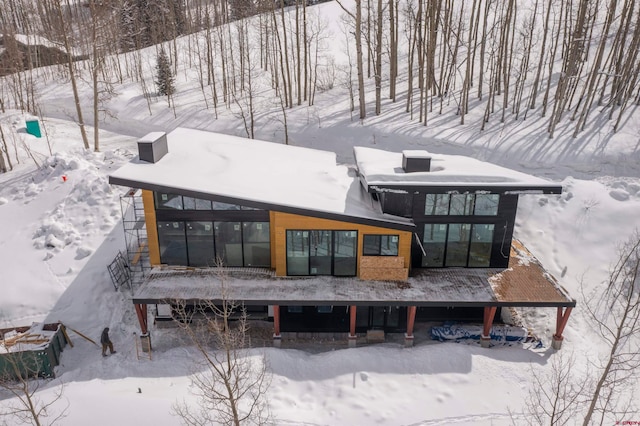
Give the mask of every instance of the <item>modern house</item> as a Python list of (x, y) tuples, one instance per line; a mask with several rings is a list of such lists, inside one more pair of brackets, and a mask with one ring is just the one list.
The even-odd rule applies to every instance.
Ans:
[[(560, 347), (563, 330), (575, 302), (513, 236), (518, 197), (525, 194), (561, 194), (561, 186), (552, 182), (471, 158), (414, 150), (398, 153), (363, 147), (354, 147), (355, 165), (337, 165), (335, 153), (186, 129), (177, 129), (170, 133), (151, 133), (138, 142), (139, 156), (110, 175), (110, 183), (142, 191), (145, 237), (138, 249), (147, 251), (151, 269), (132, 297), (144, 335), (148, 332), (148, 305), (159, 320), (172, 303), (220, 302), (226, 297), (242, 303), (252, 317), (273, 319), (275, 341), (285, 332), (343, 332), (354, 342), (357, 334), (373, 330), (405, 333), (406, 343), (411, 344), (415, 321), (457, 319), (482, 321), (485, 341), (497, 312), (504, 307), (557, 307), (558, 320), (553, 345)], [(224, 294), (218, 282), (219, 270), (225, 270)]]

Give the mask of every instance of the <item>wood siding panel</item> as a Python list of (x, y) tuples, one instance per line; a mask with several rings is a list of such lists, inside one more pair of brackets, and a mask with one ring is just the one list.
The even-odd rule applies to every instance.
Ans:
[(272, 212), (271, 220), (272, 238), (271, 242), (272, 258), (275, 257), (275, 267), (277, 276), (286, 276), (286, 230), (349, 230), (358, 232), (357, 260), (358, 259), (357, 273), (360, 277), (360, 263), (362, 255), (363, 238), (364, 234), (387, 235), (399, 235), (398, 249), (399, 257), (403, 258), (403, 268), (409, 268), (412, 233), (405, 231), (352, 223), (310, 217), (278, 212)]
[(144, 209), (149, 251), (150, 264), (153, 266), (160, 265), (160, 255), (155, 207), (153, 192), (148, 190), (142, 190), (142, 197)]
[(364, 256), (360, 258), (360, 268), (359, 277), (364, 280), (393, 281), (404, 281), (408, 280), (408, 268), (404, 267), (405, 261), (403, 257), (381, 256)]
[(360, 264), (361, 268), (405, 268), (405, 261), (404, 257), (398, 256), (363, 256), (360, 260)]

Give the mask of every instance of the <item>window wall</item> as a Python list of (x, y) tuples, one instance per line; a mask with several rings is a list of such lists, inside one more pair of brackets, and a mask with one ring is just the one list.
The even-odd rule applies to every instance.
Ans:
[(452, 224), (423, 224), (423, 246), (425, 253), (422, 257), (421, 267), (490, 267), (493, 236), (495, 225), (491, 224), (450, 223)]
[(287, 275), (323, 275), (346, 276), (355, 276), (357, 271), (357, 231), (309, 230), (286, 230)]
[(426, 194), (425, 201), (424, 215), (429, 216), (469, 216), (473, 215), (478, 216), (496, 216), (498, 213), (498, 206), (500, 199), (500, 194)]
[(161, 192), (154, 192), (160, 254), (160, 262), (164, 264), (200, 267), (215, 266), (220, 260), (224, 266), (252, 267), (270, 267), (271, 259), (270, 250), (269, 211), (244, 206)]
[(224, 266), (252, 267), (270, 267), (270, 255), (269, 222), (234, 222), (212, 221), (158, 221), (158, 234), (160, 253), (160, 261), (164, 264), (200, 267), (215, 266), (219, 258)]
[(155, 192), (154, 194), (156, 210), (163, 210), (212, 211), (257, 210), (255, 208), (233, 204), (190, 197), (169, 193)]

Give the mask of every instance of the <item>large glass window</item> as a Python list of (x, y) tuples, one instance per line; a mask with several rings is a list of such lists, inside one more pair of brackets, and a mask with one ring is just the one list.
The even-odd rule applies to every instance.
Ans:
[(451, 197), (450, 208), (449, 215), (473, 215), (474, 194), (452, 194)]
[(214, 238), (213, 223), (205, 221), (186, 222), (186, 234), (189, 262), (189, 266), (203, 267), (216, 265), (214, 246)]
[(423, 255), (421, 267), (490, 267), (495, 224), (424, 224), (423, 245), (426, 255)]
[(334, 270), (334, 276), (355, 276), (357, 272), (357, 231), (334, 231), (335, 237)]
[(288, 231), (286, 232), (287, 240), (287, 275), (309, 275), (309, 231)]
[(491, 258), (492, 245), (494, 230), (494, 224), (474, 224), (472, 229), (469, 253), (469, 267), (489, 267)]
[(470, 234), (471, 228), (471, 224), (449, 224), (448, 236), (446, 254), (446, 260), (445, 262), (446, 266), (466, 266), (468, 253)]
[(158, 192), (154, 192), (155, 201), (157, 209), (192, 210), (216, 210), (220, 211), (237, 210), (261, 210), (256, 208), (221, 202), (213, 201), (191, 197), (183, 196), (175, 194)]
[(364, 235), (363, 240), (363, 255), (368, 256), (398, 256), (398, 247), (399, 235)]
[(333, 237), (332, 231), (326, 230), (314, 230), (309, 231), (310, 243), (310, 254), (309, 259), (310, 275), (331, 275), (332, 271)]
[(355, 276), (357, 271), (357, 231), (306, 230), (286, 230), (287, 248), (287, 275), (320, 275)]
[(213, 203), (212, 201), (212, 206), (213, 210), (240, 210), (240, 206), (235, 204), (231, 204), (227, 203), (214, 201)]
[(216, 254), (226, 266), (243, 266), (242, 233), (241, 222), (215, 222), (215, 240)]
[(271, 264), (269, 222), (243, 222), (243, 240), (244, 262), (244, 266), (265, 267), (269, 267)]
[(212, 210), (212, 205), (211, 201), (190, 197), (183, 197), (183, 202), (184, 210)]
[(423, 247), (427, 255), (422, 257), (422, 267), (442, 267), (444, 264), (444, 257), (447, 232), (447, 224), (424, 224)]
[(158, 237), (160, 253), (160, 260), (162, 264), (175, 265), (187, 265), (187, 247), (185, 239), (185, 226), (184, 222), (178, 221), (158, 221)]
[(474, 215), (484, 215), (493, 216), (497, 215), (498, 211), (498, 207), (500, 195), (496, 194), (477, 194), (476, 197), (475, 208)]
[(425, 215), (447, 215), (449, 210), (449, 201), (450, 197), (449, 194), (426, 194), (425, 209)]
[(156, 209), (170, 209), (183, 210), (183, 203), (182, 196), (173, 194), (156, 192), (155, 195)]
[(497, 194), (426, 194), (425, 199), (425, 210), (424, 214), (428, 216), (439, 215), (465, 216), (472, 215), (476, 215), (493, 216), (497, 215), (500, 196)]

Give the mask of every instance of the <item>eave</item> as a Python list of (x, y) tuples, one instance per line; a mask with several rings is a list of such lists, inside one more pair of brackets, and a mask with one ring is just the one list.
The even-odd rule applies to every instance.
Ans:
[(403, 223), (395, 221), (391, 219), (388, 221), (371, 218), (308, 209), (292, 206), (288, 206), (245, 199), (189, 190), (127, 179), (111, 176), (109, 176), (109, 183), (115, 185), (132, 188), (136, 188), (160, 192), (171, 193), (196, 198), (232, 204), (237, 204), (264, 210), (275, 211), (300, 215), (305, 216), (351, 223), (374, 226), (391, 229), (414, 232), (416, 226), (412, 223)]
[(393, 184), (377, 183), (371, 184), (361, 178), (361, 183), (368, 193), (398, 192), (411, 194), (416, 193), (433, 193), (437, 194), (444, 193), (486, 193), (509, 194), (561, 194), (563, 189), (561, 185), (506, 185), (472, 184), (425, 185), (411, 184)]

